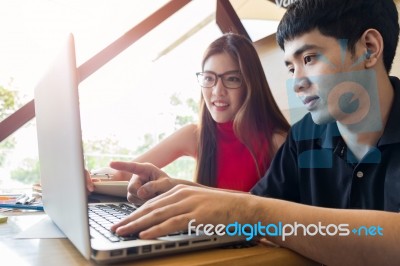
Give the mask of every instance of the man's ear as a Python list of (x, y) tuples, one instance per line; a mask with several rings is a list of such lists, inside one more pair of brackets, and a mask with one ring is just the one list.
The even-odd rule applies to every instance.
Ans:
[(365, 50), (365, 58), (366, 58), (364, 62), (365, 68), (371, 68), (375, 66), (380, 59), (382, 59), (382, 64), (383, 62), (383, 53), (384, 45), (382, 36), (377, 30), (373, 29), (367, 29), (363, 34), (360, 39), (361, 43)]

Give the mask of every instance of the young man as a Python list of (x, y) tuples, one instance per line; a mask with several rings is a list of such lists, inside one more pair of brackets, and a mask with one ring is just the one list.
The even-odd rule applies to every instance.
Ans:
[(174, 231), (187, 229), (189, 224), (262, 224), (283, 225), (287, 238), (270, 230), (266, 238), (323, 264), (354, 265), (381, 265), (398, 263), (400, 256), (398, 249), (400, 242), (400, 126), (400, 79), (388, 76), (394, 56), (399, 34), (398, 15), (393, 0), (301, 0), (289, 7), (278, 28), (278, 41), (285, 53), (285, 62), (293, 77), (289, 83), (310, 112), (303, 119), (294, 125), (285, 143), (277, 154), (267, 174), (252, 190), (252, 195), (190, 185), (182, 185), (152, 165), (114, 162), (111, 166), (134, 174), (129, 189), (128, 199), (133, 202), (136, 197), (151, 199), (128, 218), (111, 228), (121, 235), (139, 231), (142, 238), (153, 238)]

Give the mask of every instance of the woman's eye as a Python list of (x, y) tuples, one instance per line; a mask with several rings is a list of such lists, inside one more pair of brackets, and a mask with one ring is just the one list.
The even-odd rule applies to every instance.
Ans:
[(213, 81), (214, 79), (214, 77), (210, 76), (205, 76), (204, 79), (206, 81)]
[(234, 76), (229, 76), (225, 79), (228, 81), (233, 82), (239, 82), (242, 80), (238, 77)]

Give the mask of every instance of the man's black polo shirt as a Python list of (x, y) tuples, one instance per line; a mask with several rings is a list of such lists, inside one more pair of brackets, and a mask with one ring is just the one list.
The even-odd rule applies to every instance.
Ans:
[(252, 194), (282, 199), (310, 205), (335, 208), (372, 209), (399, 212), (400, 208), (400, 80), (391, 76), (395, 98), (384, 132), (375, 149), (371, 151), (363, 158), (361, 162), (357, 162), (340, 135), (336, 123), (332, 123), (325, 125), (318, 125), (313, 122), (311, 115), (307, 114), (304, 118), (293, 126), (286, 141), (277, 153), (267, 173), (251, 190)]

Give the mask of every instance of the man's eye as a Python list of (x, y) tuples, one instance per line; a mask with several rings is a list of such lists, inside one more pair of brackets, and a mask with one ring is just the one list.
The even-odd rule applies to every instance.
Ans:
[(305, 56), (304, 59), (304, 63), (306, 64), (311, 62), (312, 60), (312, 56)]
[(304, 57), (304, 64), (307, 64), (313, 62), (318, 55), (308, 55)]

